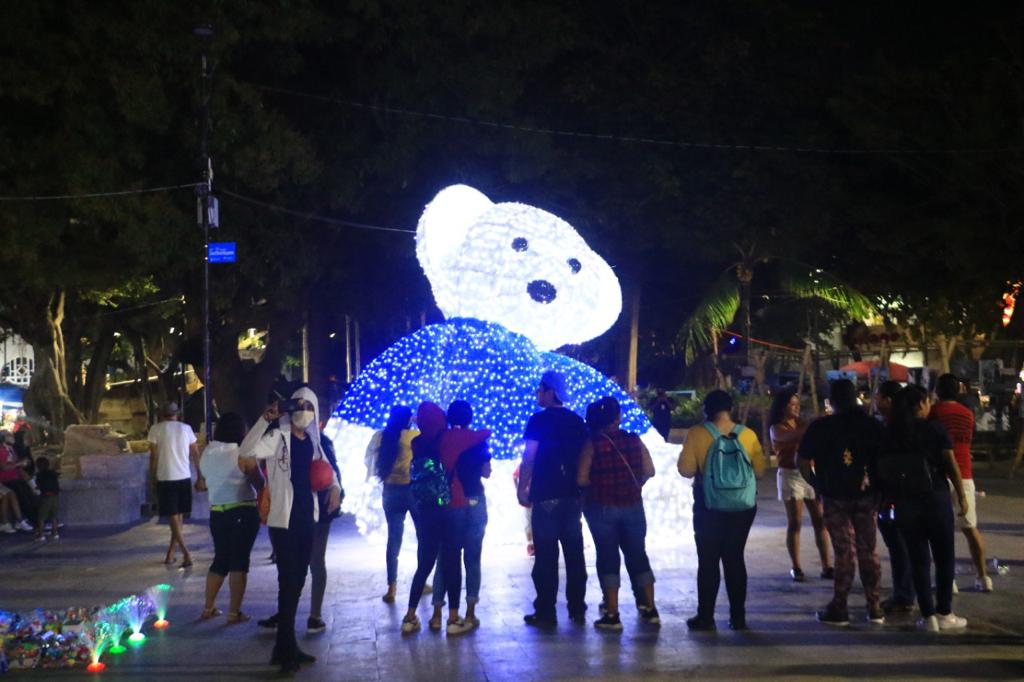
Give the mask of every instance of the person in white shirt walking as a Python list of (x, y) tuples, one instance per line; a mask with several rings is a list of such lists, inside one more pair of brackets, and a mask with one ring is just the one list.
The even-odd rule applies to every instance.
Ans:
[[(199, 451), (195, 434), (189, 425), (179, 420), (179, 409), (176, 403), (170, 402), (163, 411), (163, 420), (151, 427), (147, 439), (150, 445), (150, 480), (155, 482), (159, 516), (169, 519), (171, 537), (164, 563), (171, 564), (175, 562), (176, 547), (180, 547), (183, 555), (181, 568), (192, 567), (191, 555), (184, 541), (182, 530), (184, 514), (191, 514), (192, 498), (192, 481), (190, 461), (199, 469)], [(200, 471), (194, 487), (198, 492), (206, 489), (204, 479)]]

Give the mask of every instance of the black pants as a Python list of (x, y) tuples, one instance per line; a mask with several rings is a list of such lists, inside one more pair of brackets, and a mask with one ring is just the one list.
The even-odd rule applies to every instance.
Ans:
[[(895, 509), (896, 522), (906, 543), (919, 607), (922, 616), (927, 617), (937, 613), (945, 615), (952, 612), (952, 589), (955, 567), (954, 542), (954, 518), (950, 495), (943, 480), (943, 487), (919, 499), (897, 501)], [(931, 591), (931, 563), (934, 559), (935, 565), (935, 578), (936, 592), (934, 602)]]
[(535, 554), (535, 560), (532, 577), (537, 595), (534, 604), (536, 614), (541, 618), (556, 619), (555, 607), (559, 581), (558, 562), (560, 544), (564, 557), (566, 572), (566, 598), (570, 615), (582, 615), (586, 609), (585, 598), (587, 575), (583, 549), (582, 520), (582, 508), (579, 498), (564, 498), (533, 503), (531, 517)]
[(311, 557), (314, 526), (311, 520), (308, 524), (294, 524), (288, 529), (270, 528), (269, 531), (275, 551), (279, 585), (276, 640), (274, 654), (282, 661), (288, 661), (294, 657), (298, 648), (295, 633), (295, 622), (297, 607), (300, 599)]
[(259, 513), (255, 506), (243, 506), (224, 511), (210, 511), (209, 524), (214, 545), (214, 558), (209, 570), (216, 575), (225, 576), (230, 572), (248, 572), (250, 564), (250, 553), (258, 533), (260, 525)]
[(444, 521), (442, 508), (432, 505), (413, 505), (412, 514), (417, 536), (417, 566), (410, 589), (409, 605), (410, 609), (416, 608), (422, 595), (426, 581), (431, 571), (437, 563), (442, 538)]
[(460, 607), (462, 586), (462, 555), (465, 543), (468, 521), (469, 507), (447, 507), (442, 511), (443, 527), (440, 552), (441, 558), (440, 565), (444, 581), (445, 591), (448, 597), (448, 607), (457, 611)]
[(896, 522), (889, 516), (892, 509), (889, 504), (883, 504), (879, 515), (878, 528), (888, 549), (892, 576), (892, 597), (909, 604), (915, 600), (915, 591), (907, 546)]
[(707, 621), (713, 621), (716, 601), (721, 581), (720, 563), (723, 570), (730, 607), (730, 619), (742, 621), (745, 617), (745, 603), (747, 588), (747, 574), (744, 557), (745, 546), (756, 512), (756, 507), (749, 510), (734, 512), (708, 510), (704, 504), (702, 491), (694, 487), (693, 519), (695, 540), (698, 557), (697, 587), (698, 591), (698, 618)]
[(37, 499), (28, 482), (21, 478), (19, 473), (19, 478), (1, 483), (16, 495), (21, 511), (23, 519), (32, 524), (37, 519), (38, 513)]

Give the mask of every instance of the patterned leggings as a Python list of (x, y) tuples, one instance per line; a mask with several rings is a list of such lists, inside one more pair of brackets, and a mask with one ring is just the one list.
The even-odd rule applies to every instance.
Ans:
[(859, 565), (861, 580), (868, 606), (877, 605), (880, 599), (880, 562), (876, 547), (878, 501), (874, 496), (844, 500), (824, 499), (824, 521), (830, 536), (835, 556), (835, 572), (833, 606), (840, 610), (845, 610), (855, 571), (855, 561)]

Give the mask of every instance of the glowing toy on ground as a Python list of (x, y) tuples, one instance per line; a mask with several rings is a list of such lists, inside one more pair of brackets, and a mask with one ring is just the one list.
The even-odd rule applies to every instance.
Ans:
[(173, 590), (172, 586), (165, 584), (158, 584), (147, 589), (145, 596), (152, 602), (157, 619), (152, 626), (157, 629), (165, 629), (169, 624), (166, 618), (167, 609), (171, 591)]
[(146, 638), (142, 630), (146, 620), (154, 613), (153, 603), (145, 596), (135, 595), (122, 600), (124, 604), (124, 611), (128, 624), (128, 626), (132, 633), (129, 637), (129, 642), (133, 644), (141, 644)]
[(424, 211), (417, 229), (417, 256), (431, 284), (435, 300), (448, 319), (444, 324), (427, 326), (399, 340), (366, 367), (348, 391), (326, 431), (334, 440), (346, 492), (344, 511), (355, 514), (359, 530), (370, 537), (381, 536), (385, 527), (379, 481), (367, 479), (363, 454), (374, 431), (383, 427), (391, 406), (402, 403), (414, 409), (421, 401), (433, 401), (445, 408), (453, 399), (467, 400), (474, 408), (473, 427), (491, 429), (492, 475), (485, 483), (490, 515), (488, 542), (521, 542), (523, 536), (512, 476), (522, 452), (522, 434), (528, 418), (537, 411), (535, 391), (543, 371), (554, 369), (564, 373), (571, 396), (569, 407), (582, 415), (589, 403), (603, 396), (614, 396), (623, 407), (622, 428), (639, 434), (652, 453), (659, 474), (645, 488), (644, 494), (651, 534), (676, 538), (691, 507), (691, 491), (674, 472), (679, 448), (667, 444), (652, 427), (641, 409), (616, 385), (594, 369), (550, 349), (586, 341), (605, 332), (621, 312), (621, 291), (613, 272), (568, 223), (541, 209), (517, 203), (494, 203), (477, 190), (459, 184), (441, 191)]
[(84, 623), (79, 637), (89, 651), (90, 663), (85, 670), (92, 673), (101, 672), (107, 667), (99, 660), (113, 641), (113, 628), (110, 623), (100, 620), (92, 620)]
[(110, 629), (110, 646), (108, 651), (113, 654), (119, 654), (124, 652), (125, 648), (121, 642), (124, 633), (128, 627), (124, 599), (104, 609), (100, 610), (96, 618), (108, 624)]

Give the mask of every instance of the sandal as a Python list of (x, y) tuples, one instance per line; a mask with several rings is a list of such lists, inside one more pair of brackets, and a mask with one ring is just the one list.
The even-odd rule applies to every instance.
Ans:
[(251, 617), (247, 614), (240, 611), (236, 613), (229, 613), (227, 617), (226, 621), (228, 625), (232, 625), (244, 623), (250, 621)]
[(192, 567), (194, 565), (190, 557), (189, 559), (185, 560), (180, 564), (179, 568), (182, 569), (187, 569)]
[(435, 618), (431, 618), (428, 622), (429, 631), (438, 632), (442, 629), (442, 621), (440, 617)]
[(401, 632), (404, 634), (408, 634), (420, 630), (420, 619), (415, 615), (411, 617), (407, 616), (403, 619), (401, 626)]
[(200, 619), (204, 621), (218, 616), (223, 615), (223, 612), (215, 607), (208, 609), (204, 609), (201, 614)]

